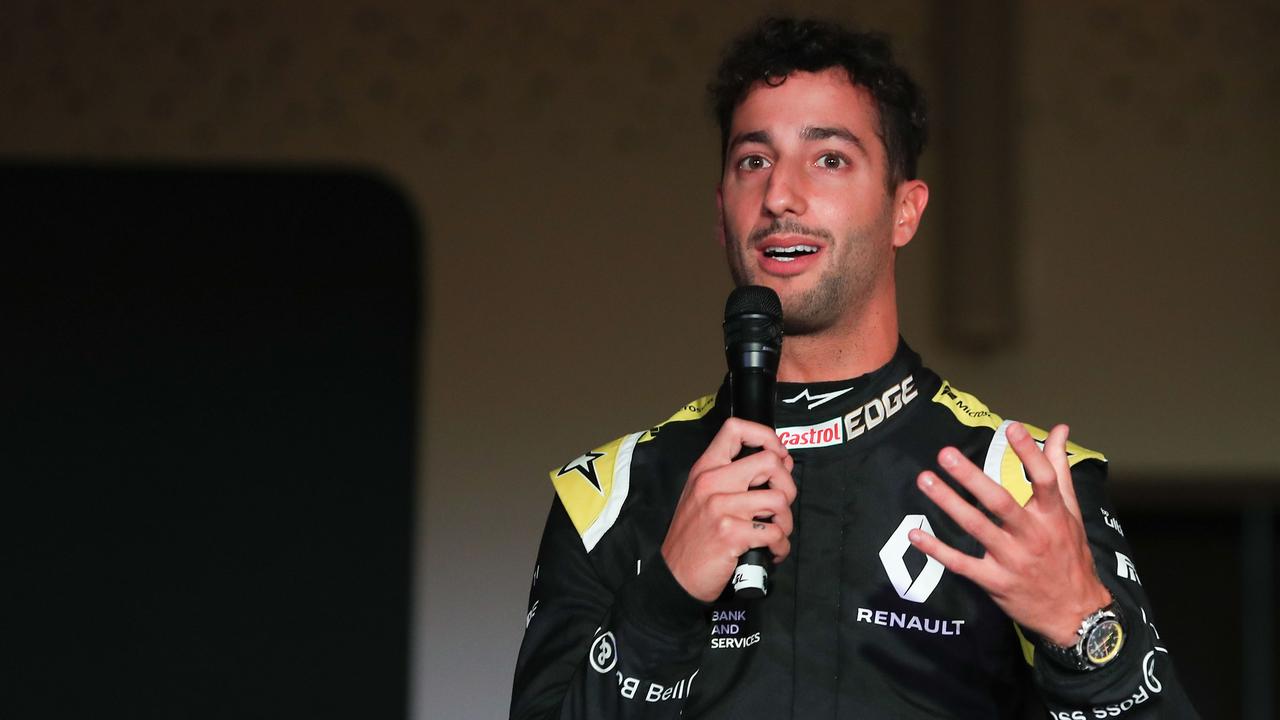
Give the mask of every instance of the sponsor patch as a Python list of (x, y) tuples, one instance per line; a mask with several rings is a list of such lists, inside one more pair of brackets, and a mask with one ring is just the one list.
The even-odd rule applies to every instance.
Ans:
[(961, 627), (965, 624), (965, 620), (946, 620), (914, 615), (909, 613), (868, 609), (859, 607), (856, 614), (856, 621), (892, 628), (901, 628), (928, 634), (947, 636), (958, 636), (961, 632)]
[(1117, 575), (1136, 583), (1141, 584), (1133, 561), (1125, 554), (1116, 551), (1115, 554), (1117, 562)]
[(670, 423), (695, 420), (705, 416), (715, 405), (715, 395), (706, 395), (688, 403), (666, 420), (651, 428), (641, 435), (639, 442), (646, 442), (651, 440), (660, 432), (661, 428)]
[(589, 451), (563, 466), (555, 475), (557, 479), (576, 472), (582, 476), (600, 495), (605, 494), (595, 464), (598, 459), (605, 457), (605, 453), (593, 451)]
[(847, 438), (851, 441), (869, 431), (873, 430), (899, 411), (918, 396), (913, 377), (909, 375), (901, 381), (892, 385), (879, 396), (845, 415), (843, 419)]
[[(653, 703), (684, 699), (690, 695), (693, 681), (700, 670), (695, 670), (690, 676), (679, 681), (673, 685), (668, 686), (653, 682), (648, 682), (635, 677), (626, 676), (620, 671), (616, 672), (619, 694), (629, 700), (636, 700), (641, 697), (645, 703)], [(641, 692), (642, 683), (647, 683), (647, 689)]]
[(615, 667), (617, 660), (616, 642), (612, 632), (605, 632), (596, 639), (590, 649), (589, 662), (592, 668), (597, 672), (602, 674), (610, 672)]
[(1123, 537), (1124, 536), (1124, 532), (1118, 520), (1104, 508), (1100, 508), (1100, 511), (1104, 519), (1105, 524), (1117, 533)]
[(741, 649), (752, 646), (761, 640), (760, 631), (750, 632), (748, 624), (748, 611), (744, 609), (717, 609), (712, 611), (712, 625), (710, 645), (711, 649)]
[(789, 404), (793, 404), (803, 400), (808, 402), (806, 409), (810, 410), (845, 394), (851, 391), (854, 388), (850, 387), (825, 393), (811, 394), (808, 388), (803, 389), (800, 393), (791, 398), (784, 399), (782, 402)]
[(843, 442), (842, 424), (840, 418), (833, 418), (825, 422), (807, 426), (797, 426), (778, 428), (776, 432), (784, 447), (790, 449), (825, 447), (839, 444)]
[(917, 603), (925, 602), (940, 582), (944, 573), (944, 566), (937, 560), (928, 555), (926, 564), (916, 577), (912, 577), (904, 561), (904, 556), (912, 547), (908, 537), (910, 530), (918, 528), (930, 535), (934, 534), (925, 515), (913, 514), (905, 516), (896, 530), (886, 542), (879, 552), (879, 558), (897, 594), (903, 599)]
[(956, 390), (948, 381), (944, 380), (932, 399), (934, 403), (939, 403), (950, 410), (961, 423), (971, 427), (986, 427), (995, 428), (1001, 423), (1001, 418), (989, 410), (985, 404), (973, 395)]

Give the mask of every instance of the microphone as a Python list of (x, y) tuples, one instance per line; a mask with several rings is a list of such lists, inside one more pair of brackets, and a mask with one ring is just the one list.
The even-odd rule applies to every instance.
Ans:
[[(743, 286), (735, 289), (727, 298), (723, 325), (726, 357), (729, 371), (731, 416), (774, 427), (775, 384), (782, 343), (782, 309), (780, 299), (772, 289), (759, 286)], [(767, 579), (771, 566), (771, 557), (767, 548), (752, 548), (741, 556), (732, 581), (736, 597), (743, 599), (761, 598), (768, 593)], [(738, 459), (757, 452), (760, 448), (743, 448)]]

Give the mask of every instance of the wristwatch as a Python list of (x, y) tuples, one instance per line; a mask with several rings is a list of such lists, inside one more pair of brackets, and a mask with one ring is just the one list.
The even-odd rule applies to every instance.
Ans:
[(1071, 646), (1058, 646), (1042, 636), (1040, 646), (1046, 656), (1064, 668), (1083, 671), (1092, 671), (1105, 666), (1117, 657), (1123, 647), (1126, 637), (1123, 613), (1114, 598), (1111, 603), (1086, 616), (1077, 632), (1077, 641)]

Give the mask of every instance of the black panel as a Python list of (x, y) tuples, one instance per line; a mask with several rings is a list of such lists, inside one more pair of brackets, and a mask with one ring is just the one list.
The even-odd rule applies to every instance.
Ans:
[(7, 485), (17, 572), (4, 585), (14, 605), (6, 653), (16, 665), (5, 684), (9, 717), (405, 717), (406, 697), (419, 302), (419, 230), (411, 210), (395, 190), (375, 177), (347, 171), (0, 166), (0, 239), (3, 248), (4, 340), (1, 475)]
[[(1243, 519), (1258, 509), (1275, 518), (1274, 502), (1266, 498), (1245, 507), (1245, 499), (1220, 490), (1216, 499), (1209, 499), (1218, 483), (1210, 478), (1199, 486), (1205, 498), (1197, 508), (1191, 497), (1144, 504), (1140, 498), (1126, 495), (1117, 506), (1142, 584), (1148, 593), (1161, 637), (1167, 642), (1185, 689), (1203, 718), (1264, 717), (1257, 714), (1259, 707), (1246, 707), (1245, 683), (1250, 679), (1271, 697), (1262, 701), (1275, 708), (1274, 648), (1280, 647), (1280, 638), (1273, 608), (1271, 618), (1250, 618), (1242, 611), (1249, 606), (1247, 594), (1261, 593), (1274, 598), (1276, 578), (1280, 578), (1280, 556), (1273, 549), (1280, 546), (1280, 524), (1271, 522), (1273, 538), (1269, 567), (1250, 567), (1250, 557), (1255, 551), (1242, 542)], [(1251, 666), (1244, 650), (1246, 636), (1261, 632), (1273, 636), (1262, 639), (1272, 659), (1260, 666)], [(1255, 587), (1243, 577), (1245, 572), (1263, 577), (1263, 587)], [(1250, 624), (1257, 619), (1265, 621), (1261, 627)]]

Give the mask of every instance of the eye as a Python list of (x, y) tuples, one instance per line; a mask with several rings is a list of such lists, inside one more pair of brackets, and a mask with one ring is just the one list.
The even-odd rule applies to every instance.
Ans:
[(737, 164), (737, 167), (742, 170), (752, 171), (761, 170), (767, 168), (771, 165), (770, 161), (765, 157), (758, 155), (749, 155), (740, 159)]
[(848, 161), (844, 156), (834, 153), (826, 153), (819, 157), (816, 164), (820, 167), (830, 170), (835, 170), (840, 169), (849, 165)]

